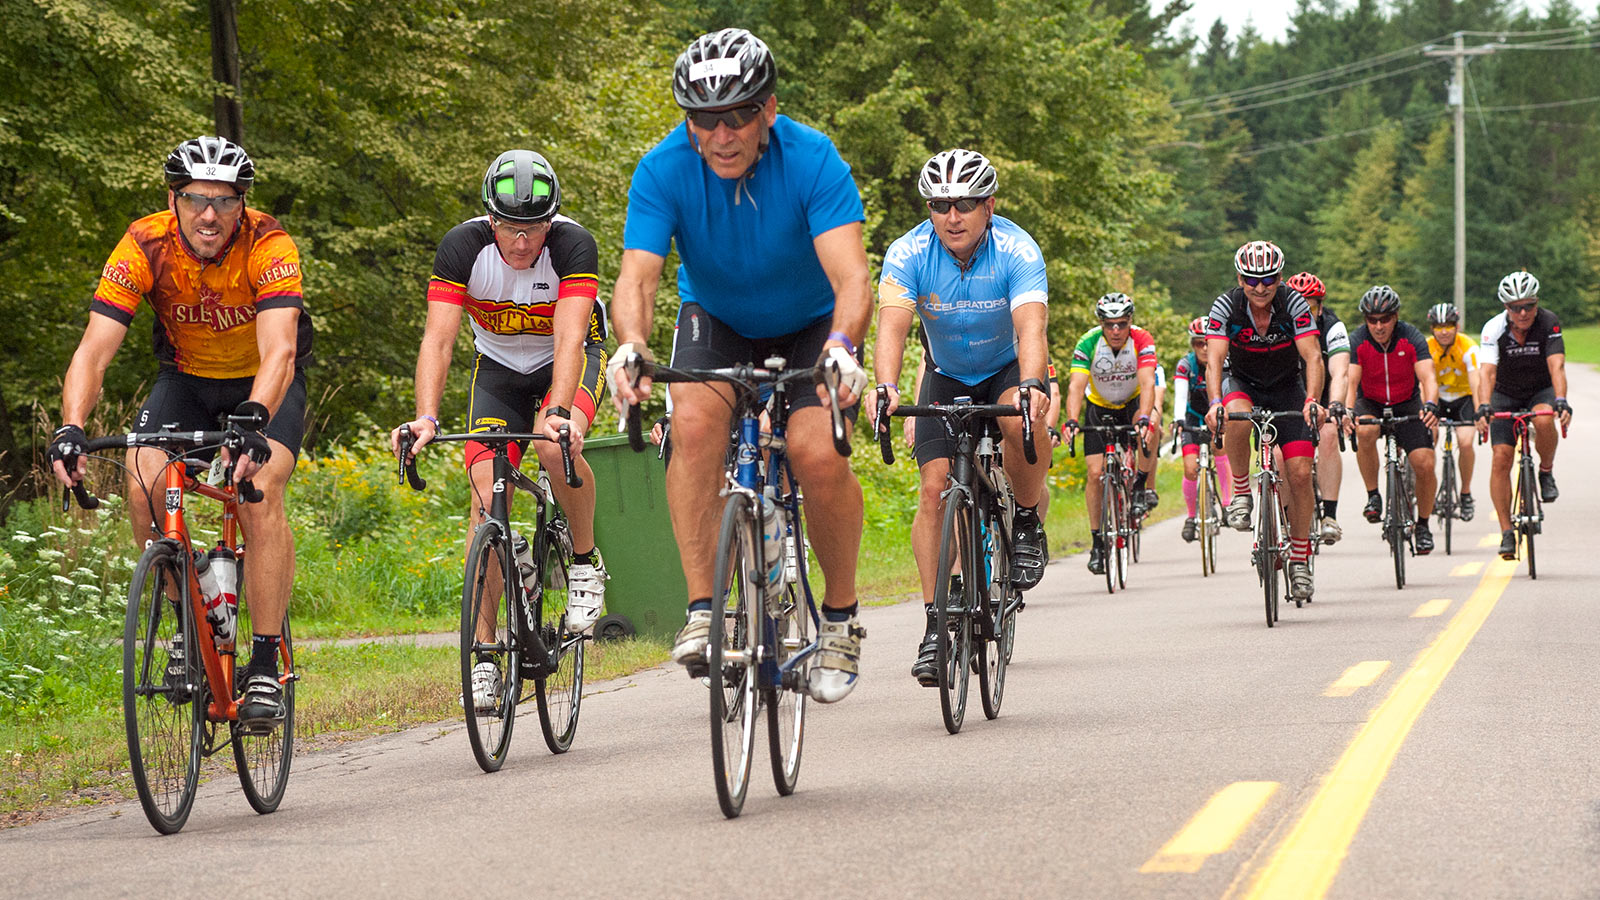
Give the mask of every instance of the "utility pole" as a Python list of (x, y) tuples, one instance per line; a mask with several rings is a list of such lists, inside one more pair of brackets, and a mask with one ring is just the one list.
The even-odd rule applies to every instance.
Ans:
[(212, 65), (214, 81), (220, 85), (228, 85), (231, 90), (226, 94), (220, 90), (213, 91), (214, 122), (217, 134), (237, 143), (242, 142), (242, 111), (240, 99), (240, 69), (237, 30), (237, 13), (236, 0), (210, 0)]
[(1466, 242), (1465, 237), (1465, 115), (1464, 104), (1465, 82), (1465, 65), (1468, 57), (1489, 55), (1498, 48), (1492, 44), (1470, 48), (1464, 47), (1464, 34), (1458, 31), (1453, 36), (1453, 47), (1448, 49), (1431, 46), (1423, 47), (1423, 55), (1434, 57), (1450, 57), (1453, 61), (1453, 77), (1448, 88), (1448, 103), (1454, 107), (1455, 169), (1454, 221), (1455, 243), (1454, 303), (1462, 318), (1463, 326), (1468, 322), (1465, 297)]

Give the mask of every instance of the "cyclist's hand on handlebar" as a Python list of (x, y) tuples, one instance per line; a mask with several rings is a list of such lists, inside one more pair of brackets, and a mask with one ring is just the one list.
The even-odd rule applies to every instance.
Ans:
[(1020, 410), (1021, 406), (1021, 391), (1026, 390), (1031, 391), (1033, 396), (1029, 398), (1029, 418), (1035, 424), (1043, 422), (1049, 407), (1049, 395), (1044, 386), (1035, 379), (1029, 379), (1019, 387), (1017, 399), (1013, 405)]
[(1047, 429), (1050, 439), (1052, 448), (1057, 448), (1061, 446), (1063, 442), (1063, 432), (1052, 426)]
[(1429, 401), (1421, 404), (1420, 413), (1422, 421), (1425, 427), (1431, 430), (1436, 429), (1438, 424), (1438, 407), (1436, 403)]
[(79, 425), (69, 424), (59, 428), (54, 432), (48, 451), (52, 470), (57, 478), (62, 484), (70, 487), (81, 482), (85, 474), (87, 465), (84, 451), (88, 442), (87, 436)]
[(619, 345), (616, 352), (607, 362), (607, 382), (611, 392), (613, 404), (621, 414), (626, 414), (629, 406), (641, 403), (649, 397), (651, 389), (650, 371), (655, 361), (649, 349), (643, 342), (626, 342)]
[[(836, 345), (823, 350), (817, 361), (816, 376), (817, 393), (825, 408), (833, 406), (836, 398), (838, 408), (843, 411), (859, 401), (867, 385), (868, 375), (854, 356), (842, 346)], [(830, 397), (826, 386), (823, 382), (823, 368), (830, 365), (835, 367), (838, 374), (838, 398)]]
[(1208, 409), (1205, 415), (1205, 421), (1208, 428), (1215, 434), (1221, 434), (1223, 430), (1222, 423), (1224, 421), (1225, 407), (1220, 401), (1211, 405)]
[[(901, 397), (896, 384), (884, 382), (878, 384), (876, 390), (879, 396), (886, 399), (886, 404), (881, 407), (883, 419), (879, 419), (880, 408), (874, 408), (874, 428), (881, 431), (888, 428), (888, 422), (887, 417), (893, 414), (901, 405)], [(906, 425), (910, 426), (911, 420), (908, 419)]]
[(915, 431), (917, 419), (913, 417), (911, 418), (906, 418), (903, 424), (903, 436), (905, 444), (909, 447), (915, 447)]
[(1552, 409), (1558, 416), (1562, 429), (1564, 430), (1569, 426), (1573, 413), (1573, 409), (1565, 397), (1559, 397), (1554, 400), (1552, 404)]
[(1325, 414), (1321, 405), (1313, 398), (1308, 398), (1303, 406), (1303, 415), (1306, 422), (1314, 434), (1320, 429)]
[(580, 455), (583, 442), (583, 432), (572, 418), (571, 411), (560, 406), (549, 406), (541, 412), (542, 420), (539, 432), (552, 441), (560, 441), (562, 427), (566, 427), (569, 441), (569, 453), (575, 458)]
[(265, 435), (258, 431), (236, 431), (242, 449), (236, 458), (226, 445), (223, 450), (225, 460), (233, 465), (233, 483), (237, 485), (252, 478), (272, 456), (272, 450)]
[(431, 442), (438, 432), (438, 426), (432, 417), (420, 417), (395, 428), (391, 432), (391, 453), (397, 457), (401, 454), (400, 446), (402, 429), (408, 428), (412, 439), (409, 458), (403, 462), (410, 462), (414, 460), (418, 451)]

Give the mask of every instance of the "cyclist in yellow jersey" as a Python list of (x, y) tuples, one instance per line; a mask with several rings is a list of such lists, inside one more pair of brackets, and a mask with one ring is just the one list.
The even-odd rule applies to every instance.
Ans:
[[(1461, 422), (1474, 422), (1479, 392), (1479, 371), (1478, 344), (1459, 331), (1460, 313), (1453, 304), (1441, 303), (1431, 307), (1428, 312), (1431, 334), (1427, 341), (1428, 348), (1434, 361), (1439, 393), (1440, 417)], [(1469, 521), (1474, 517), (1475, 504), (1470, 492), (1475, 461), (1474, 440), (1474, 425), (1466, 425), (1455, 428), (1460, 480), (1460, 497), (1459, 514), (1462, 521)]]

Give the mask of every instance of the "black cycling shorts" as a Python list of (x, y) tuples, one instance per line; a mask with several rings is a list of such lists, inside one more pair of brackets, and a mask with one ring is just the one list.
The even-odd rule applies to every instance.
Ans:
[(1469, 396), (1465, 396), (1452, 400), (1439, 400), (1439, 418), (1469, 423), (1469, 426), (1475, 419), (1476, 411), (1473, 405), (1473, 398)]
[[(971, 403), (996, 404), (1004, 392), (1020, 384), (1020, 366), (1014, 361), (998, 373), (976, 385), (966, 385), (958, 380), (929, 369), (924, 376), (917, 405), (948, 404), (955, 402), (958, 397), (969, 397)], [(956, 449), (956, 435), (948, 420), (941, 417), (918, 417), (915, 429), (915, 454), (919, 467), (937, 460), (951, 458)], [(989, 420), (978, 419), (974, 423), (983, 424)]]
[[(1261, 387), (1230, 372), (1224, 372), (1220, 395), (1225, 405), (1235, 399), (1242, 398), (1248, 400), (1254, 408), (1268, 411), (1303, 413), (1306, 396), (1303, 384), (1297, 377), (1285, 384), (1269, 389)], [(1315, 446), (1310, 428), (1301, 415), (1274, 419), (1273, 423), (1277, 436), (1277, 445), (1286, 457), (1313, 456)]]
[[(1541, 388), (1529, 397), (1517, 397), (1504, 394), (1497, 390), (1492, 392), (1490, 406), (1492, 411), (1516, 411), (1532, 409), (1537, 405), (1553, 405), (1555, 398), (1554, 387)], [(1512, 419), (1491, 419), (1490, 426), (1490, 445), (1515, 445)], [(1549, 417), (1533, 421), (1540, 425), (1549, 421)]]
[[(1422, 422), (1414, 420), (1402, 423), (1396, 426), (1396, 439), (1402, 449), (1408, 453), (1415, 450), (1431, 448), (1434, 443), (1432, 436)], [(1381, 417), (1384, 406), (1364, 397), (1358, 397), (1353, 412), (1357, 416), (1366, 416)], [(1421, 400), (1415, 396), (1408, 400), (1391, 406), (1396, 416), (1416, 415), (1421, 409)]]
[[(831, 316), (825, 316), (790, 334), (767, 338), (748, 338), (708, 313), (697, 303), (683, 303), (678, 316), (670, 365), (675, 368), (699, 369), (728, 367), (738, 365), (762, 365), (768, 357), (776, 356), (785, 359), (785, 371), (814, 368), (831, 331)], [(790, 414), (804, 408), (822, 406), (815, 390), (802, 384), (789, 385), (787, 393)], [(854, 422), (861, 408), (859, 402), (843, 411), (848, 422)], [(858, 350), (856, 356), (858, 363), (863, 357)]]
[[(1082, 422), (1086, 426), (1133, 425), (1137, 412), (1137, 403), (1132, 403), (1120, 408), (1110, 408), (1100, 406), (1092, 402), (1086, 402)], [(1109, 442), (1109, 435), (1103, 432), (1093, 431), (1085, 431), (1083, 435), (1084, 457), (1103, 455)]]
[[(133, 430), (142, 432), (153, 431), (172, 425), (176, 431), (214, 430), (227, 427), (220, 418), (234, 412), (239, 405), (250, 398), (254, 377), (223, 379), (205, 378), (185, 373), (173, 368), (163, 367), (159, 372), (150, 393), (140, 411)], [(297, 366), (293, 378), (278, 409), (262, 432), (265, 436), (287, 447), (297, 460), (303, 441), (307, 391), (304, 370)], [(215, 456), (215, 448), (190, 454), (191, 458), (210, 460)]]
[[(479, 353), (474, 364), (468, 421), (470, 432), (488, 431), (492, 426), (500, 426), (511, 432), (528, 432), (534, 425), (550, 390), (554, 369), (553, 362), (525, 375)], [(591, 343), (585, 347), (584, 366), (573, 401), (574, 410), (581, 411), (592, 425), (602, 391), (601, 383), (606, 356), (603, 344)], [(475, 441), (465, 443), (464, 462), (467, 467), (493, 456), (492, 447)], [(520, 464), (527, 442), (518, 442), (510, 447), (510, 459), (514, 467)]]

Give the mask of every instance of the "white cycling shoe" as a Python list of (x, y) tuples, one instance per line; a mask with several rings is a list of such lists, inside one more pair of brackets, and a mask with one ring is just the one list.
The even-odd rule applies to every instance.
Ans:
[(596, 549), (597, 564), (575, 564), (570, 567), (567, 578), (568, 595), (566, 613), (566, 628), (570, 633), (579, 634), (589, 631), (600, 617), (603, 609), (605, 592), (605, 581), (610, 578)]
[(841, 700), (851, 692), (859, 680), (859, 663), (861, 639), (866, 635), (856, 615), (845, 621), (839, 622), (823, 619), (819, 630), (818, 649), (807, 675), (808, 692), (812, 698), (823, 703), (832, 703)]
[(471, 679), (473, 692), (473, 701), (475, 710), (481, 713), (493, 712), (498, 709), (501, 699), (501, 678), (497, 665), (490, 661), (481, 661), (474, 666)]

